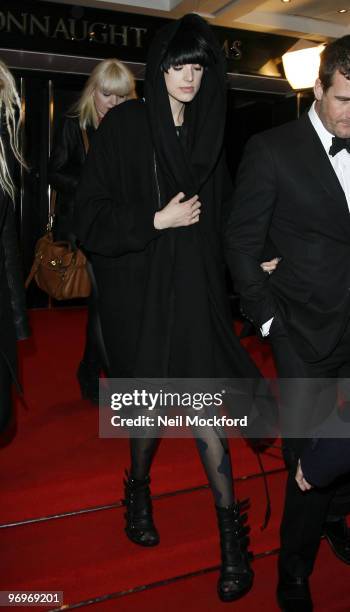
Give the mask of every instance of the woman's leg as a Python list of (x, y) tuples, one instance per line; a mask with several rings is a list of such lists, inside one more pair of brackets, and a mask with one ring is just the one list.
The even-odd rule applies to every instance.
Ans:
[(141, 480), (145, 479), (149, 474), (154, 457), (160, 443), (160, 438), (146, 438), (132, 438), (130, 441), (131, 464), (130, 475), (133, 479)]
[(99, 402), (99, 377), (102, 369), (108, 374), (108, 361), (104, 344), (100, 320), (97, 303), (97, 288), (91, 264), (87, 263), (88, 269), (92, 284), (92, 289), (87, 301), (88, 316), (86, 329), (84, 353), (77, 374), (81, 389), (82, 397), (91, 401), (97, 405)]
[(125, 504), (127, 508), (126, 516), (126, 526), (125, 531), (130, 540), (137, 544), (145, 546), (153, 546), (159, 544), (159, 535), (153, 521), (153, 511), (150, 490), (150, 478), (149, 474), (153, 459), (160, 442), (160, 438), (143, 437), (145, 438), (134, 438), (130, 439), (131, 467), (130, 472), (124, 481), (125, 489)]
[(249, 541), (247, 535), (249, 530), (244, 524), (247, 518), (245, 513), (241, 513), (242, 505), (234, 502), (234, 491), (230, 455), (228, 442), (222, 431), (218, 430), (214, 427), (206, 427), (200, 434), (196, 434), (196, 441), (200, 456), (215, 500), (220, 537), (222, 565), (218, 585), (218, 595), (222, 601), (232, 601), (241, 597), (251, 588), (253, 580), (253, 573), (250, 568), (247, 547)]
[(215, 502), (216, 506), (221, 507), (227, 507), (234, 503), (234, 491), (231, 462), (230, 454), (227, 439), (220, 436), (218, 431), (214, 428), (207, 427), (204, 432), (200, 437), (196, 436), (196, 442), (202, 463), (204, 467)]

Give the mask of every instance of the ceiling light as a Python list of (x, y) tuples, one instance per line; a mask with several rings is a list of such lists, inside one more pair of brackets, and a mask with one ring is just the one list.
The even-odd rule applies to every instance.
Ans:
[(282, 3), (289, 3), (292, 1), (290, 0), (281, 0)]
[(324, 50), (324, 45), (320, 45), (293, 51), (285, 53), (282, 57), (283, 65), (286, 76), (293, 89), (298, 90), (313, 87), (318, 75), (320, 60), (320, 53)]
[(349, 12), (348, 11), (348, 9), (342, 9), (338, 10), (338, 13), (342, 13), (341, 14)]

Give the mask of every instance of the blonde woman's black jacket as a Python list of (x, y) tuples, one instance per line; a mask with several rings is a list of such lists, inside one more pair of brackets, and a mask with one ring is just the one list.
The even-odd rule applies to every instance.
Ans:
[[(51, 187), (57, 191), (56, 210), (56, 216), (54, 226), (54, 234), (56, 240), (69, 240), (74, 242), (74, 234), (72, 231), (72, 219), (74, 200), (74, 196), (85, 160), (86, 156), (82, 134), (79, 124), (78, 118), (70, 117), (64, 117), (63, 122), (55, 131), (54, 141), (49, 163), (49, 174), (48, 179)], [(88, 137), (95, 130), (92, 128), (88, 130)]]

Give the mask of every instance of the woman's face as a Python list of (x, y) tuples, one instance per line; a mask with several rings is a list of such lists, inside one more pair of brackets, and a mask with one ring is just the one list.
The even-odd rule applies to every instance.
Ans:
[(186, 64), (184, 65), (176, 66), (169, 68), (168, 72), (164, 72), (165, 83), (169, 96), (175, 100), (182, 103), (191, 102), (199, 91), (203, 74), (203, 67), (198, 64)]
[(96, 88), (93, 93), (95, 107), (100, 121), (107, 114), (110, 109), (118, 105), (126, 100), (128, 96), (121, 96), (112, 93), (108, 91)]

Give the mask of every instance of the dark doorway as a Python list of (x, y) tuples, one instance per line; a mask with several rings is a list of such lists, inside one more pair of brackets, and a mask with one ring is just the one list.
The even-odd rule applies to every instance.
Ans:
[[(228, 164), (232, 177), (236, 173), (242, 154), (244, 146), (249, 138), (257, 133), (282, 124), (297, 118), (298, 111), (297, 96), (294, 92), (287, 95), (234, 90), (230, 90), (228, 94), (228, 107), (225, 140)], [(300, 94), (300, 113), (304, 112), (310, 107), (313, 100), (313, 93), (309, 91)]]

